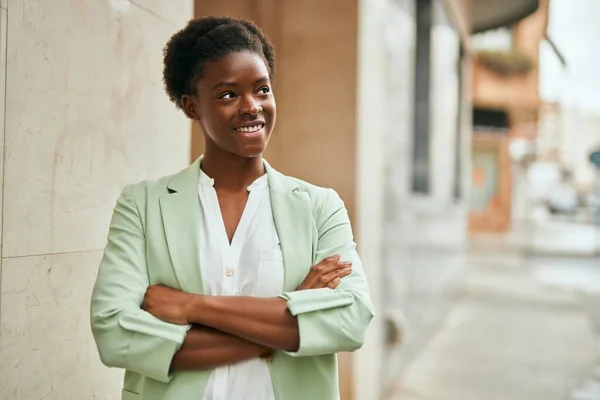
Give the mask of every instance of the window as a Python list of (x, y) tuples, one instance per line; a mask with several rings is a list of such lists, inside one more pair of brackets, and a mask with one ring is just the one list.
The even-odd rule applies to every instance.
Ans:
[(453, 195), (456, 200), (460, 200), (462, 197), (462, 185), (463, 165), (462, 161), (463, 135), (463, 116), (464, 104), (465, 102), (463, 89), (464, 79), (462, 65), (464, 60), (465, 54), (463, 46), (461, 44), (459, 51), (459, 59), (456, 67), (457, 71), (459, 88), (458, 93), (458, 109), (456, 121), (455, 152), (454, 157), (455, 167), (454, 176)]
[(509, 126), (509, 121), (507, 113), (504, 111), (479, 108), (473, 108), (473, 126), (476, 131), (484, 131), (490, 133), (507, 133)]
[(413, 192), (422, 193), (428, 193), (430, 189), (430, 101), (431, 39), (432, 17), (433, 7), (432, 0), (416, 0), (416, 55), (415, 84), (415, 102), (414, 115), (412, 188)]

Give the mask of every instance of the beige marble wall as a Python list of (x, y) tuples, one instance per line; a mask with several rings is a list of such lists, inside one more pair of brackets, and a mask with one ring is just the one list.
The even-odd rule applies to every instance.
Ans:
[[(2, 231), (3, 199), (2, 192), (3, 194), (4, 156), (5, 105), (5, 96), (4, 96), (6, 84), (6, 44), (7, 22), (7, 0), (0, 0), (0, 255), (2, 254)], [(2, 259), (0, 258), (0, 283), (2, 279)], [(0, 297), (0, 309), (1, 307), (1, 295)]]
[(93, 1), (71, 0), (5, 0), (0, 3), (0, 35), (7, 51), (0, 75), (6, 75), (6, 86), (0, 84), (0, 100), (6, 119), (1, 119), (0, 155), (4, 149), (0, 171), (3, 181), (2, 261), (0, 315), (0, 399), (36, 400), (41, 399), (118, 399), (122, 372), (108, 369), (101, 365), (93, 343), (88, 320), (89, 297), (106, 237), (108, 222), (117, 195), (124, 184), (177, 171), (189, 163), (190, 126), (185, 117), (170, 104), (162, 89), (161, 75), (162, 47), (169, 37), (192, 16), (192, 0), (144, 0), (111, 0)]

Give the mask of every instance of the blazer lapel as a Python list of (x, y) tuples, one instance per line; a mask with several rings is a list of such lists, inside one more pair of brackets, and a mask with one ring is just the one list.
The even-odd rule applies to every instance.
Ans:
[(175, 175), (167, 185), (170, 193), (160, 196), (160, 206), (167, 245), (172, 264), (182, 291), (190, 293), (202, 294), (204, 290), (203, 286), (198, 251), (199, 247), (199, 226), (202, 213), (197, 191), (197, 186), (201, 157), (196, 162), (186, 169)]
[(293, 291), (304, 280), (313, 260), (313, 228), (310, 198), (307, 193), (298, 190), (298, 185), (291, 179), (275, 170), (265, 161), (265, 166), (268, 176), (271, 202), (275, 224), (280, 241), (284, 265), (284, 291)]

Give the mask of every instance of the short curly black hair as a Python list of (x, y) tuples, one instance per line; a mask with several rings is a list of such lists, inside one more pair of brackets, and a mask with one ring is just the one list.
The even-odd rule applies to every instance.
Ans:
[(195, 94), (195, 82), (201, 76), (203, 64), (208, 61), (214, 61), (233, 52), (250, 51), (258, 54), (263, 57), (268, 68), (270, 77), (274, 78), (275, 66), (275, 53), (273, 45), (257, 26), (251, 21), (229, 17), (200, 17), (189, 21), (186, 27), (174, 34), (167, 43), (163, 51), (164, 60), (163, 77), (165, 89), (171, 101), (181, 108), (181, 97), (185, 94)]

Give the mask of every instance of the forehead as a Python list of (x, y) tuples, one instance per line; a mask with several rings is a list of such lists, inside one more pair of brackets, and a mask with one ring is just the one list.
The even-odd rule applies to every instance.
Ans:
[(269, 72), (264, 60), (261, 56), (253, 52), (244, 51), (231, 53), (217, 60), (206, 62), (203, 67), (202, 76), (199, 82), (209, 85), (213, 85), (222, 82), (235, 82), (242, 83), (247, 80), (253, 82), (262, 77), (269, 77)]

